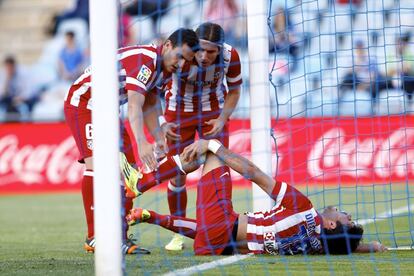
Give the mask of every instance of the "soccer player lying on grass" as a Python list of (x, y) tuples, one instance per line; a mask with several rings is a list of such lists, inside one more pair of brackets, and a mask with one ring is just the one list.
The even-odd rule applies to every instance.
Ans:
[[(196, 255), (224, 255), (236, 253), (275, 254), (287, 255), (302, 254), (347, 254), (353, 252), (380, 252), (387, 249), (377, 241), (367, 244), (360, 243), (363, 233), (363, 228), (352, 221), (350, 215), (331, 206), (324, 209), (322, 213), (317, 212), (308, 198), (295, 188), (283, 182), (276, 181), (264, 173), (251, 162), (227, 149), (216, 140), (199, 140), (186, 148), (180, 156), (175, 156), (164, 159), (157, 171), (147, 174), (142, 174), (130, 166), (125, 159), (121, 162), (128, 194), (132, 196), (137, 196), (151, 187), (173, 175), (178, 170), (182, 173), (188, 173), (194, 170), (206, 155), (202, 175), (197, 187), (196, 220), (169, 215), (161, 215), (153, 211), (140, 208), (132, 209), (126, 220), (132, 225), (143, 222), (159, 225), (174, 232), (182, 233), (188, 237), (194, 239), (194, 250)], [(230, 176), (229, 167), (238, 172), (261, 187), (275, 202), (275, 206), (269, 211), (241, 214), (234, 213), (231, 199), (232, 185)]]

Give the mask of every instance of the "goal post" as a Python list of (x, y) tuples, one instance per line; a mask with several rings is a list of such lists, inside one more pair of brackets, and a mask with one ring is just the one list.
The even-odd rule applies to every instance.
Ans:
[[(121, 197), (119, 184), (120, 178), (119, 161), (119, 109), (117, 57), (118, 40), (117, 35), (117, 5), (118, 1), (110, 0), (103, 3), (99, 0), (90, 0), (90, 22), (91, 56), (93, 107), (92, 112), (94, 143), (93, 161), (94, 165), (94, 210), (96, 247), (95, 254), (95, 275), (122, 275), (121, 232)], [(100, 95), (95, 97), (95, 93)]]
[[(251, 143), (252, 161), (262, 170), (269, 175), (272, 175), (272, 158), (271, 135), (270, 89), (268, 76), (269, 74), (268, 65), (269, 57), (268, 44), (267, 7), (267, 0), (259, 0), (257, 1), (246, 1), (248, 46), (250, 89), (250, 112), (251, 134)], [(256, 184), (252, 183), (253, 201), (253, 211), (271, 209), (273, 202), (267, 194), (262, 190)]]

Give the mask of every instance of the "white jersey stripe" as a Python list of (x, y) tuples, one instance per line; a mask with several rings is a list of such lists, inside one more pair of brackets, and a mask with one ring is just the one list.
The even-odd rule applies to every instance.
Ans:
[(285, 195), (287, 187), (287, 184), (284, 182), (282, 182), (281, 185), (280, 190), (277, 196), (276, 200), (275, 205), (272, 209), (276, 209), (279, 208), (280, 205)]
[(147, 88), (144, 84), (140, 82), (136, 79), (131, 77), (127, 77), (126, 80), (127, 83), (130, 83), (140, 87), (145, 90), (147, 90)]
[[(140, 49), (134, 49), (123, 52), (119, 54), (118, 55), (118, 59), (121, 60), (133, 55), (143, 54), (155, 60), (157, 56), (157, 53), (146, 49), (138, 48)], [(151, 46), (150, 44), (149, 47)]]
[(88, 100), (87, 107), (85, 107), (89, 110), (92, 110), (92, 97)]
[(314, 218), (317, 216), (317, 211), (313, 208), (310, 209), (293, 215), (286, 218), (275, 223), (276, 232), (281, 232), (306, 220), (305, 216), (310, 213), (311, 213)]
[[(306, 221), (306, 215), (310, 213), (315, 217), (318, 215), (314, 208), (309, 209), (296, 214), (294, 214), (279, 221), (278, 221), (273, 224), (269, 226), (258, 226), (254, 224), (248, 224), (247, 229), (247, 233), (251, 233), (259, 235), (263, 235), (263, 233), (268, 232), (280, 232), (290, 228), (302, 222)], [(264, 215), (262, 214), (254, 214), (255, 219), (258, 219)], [(266, 217), (266, 219), (270, 218), (276, 214), (277, 212), (271, 215)], [(252, 217), (252, 214), (248, 212), (248, 216)]]
[(240, 73), (239, 75), (233, 78), (227, 76), (226, 78), (228, 82), (229, 82), (233, 83), (238, 81), (241, 80), (242, 76)]
[(88, 82), (86, 83), (85, 83), (76, 90), (74, 91), (70, 101), (70, 104), (77, 107), (79, 106), (81, 96), (87, 92), (89, 92), (88, 91), (90, 87), (90, 83)]
[[(201, 96), (202, 107), (202, 111), (212, 111), (210, 99), (211, 88), (211, 84), (210, 84), (208, 85), (203, 86), (202, 97)], [(216, 65), (212, 66), (210, 66), (206, 72), (205, 79), (206, 82), (212, 83), (212, 81), (213, 81), (216, 68)]]
[(167, 92), (171, 94), (169, 101), (168, 110), (172, 111), (176, 111), (177, 105), (176, 96), (177, 98), (178, 85), (177, 85), (178, 83), (177, 78), (178, 78), (176, 74), (173, 74), (172, 88)]
[(85, 72), (79, 77), (78, 78), (74, 83), (73, 85), (78, 85), (80, 83), (86, 78), (90, 76), (90, 68), (89, 66), (86, 70), (85, 68)]
[(249, 242), (247, 243), (249, 250), (254, 251), (263, 251), (264, 249), (264, 245), (262, 244), (260, 244), (256, 242)]

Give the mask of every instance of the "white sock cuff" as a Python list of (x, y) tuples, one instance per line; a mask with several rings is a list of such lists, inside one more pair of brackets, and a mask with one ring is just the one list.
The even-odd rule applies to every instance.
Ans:
[(85, 170), (83, 174), (85, 176), (89, 176), (93, 177), (94, 176), (94, 172), (89, 170)]
[(183, 169), (182, 164), (180, 160), (179, 155), (175, 155), (171, 157), (173, 158), (173, 159), (179, 168), (182, 173), (186, 174), (184, 170)]
[(174, 185), (170, 182), (168, 182), (168, 189), (174, 192), (180, 192), (184, 190), (185, 189), (185, 185), (184, 185), (180, 187), (178, 187)]

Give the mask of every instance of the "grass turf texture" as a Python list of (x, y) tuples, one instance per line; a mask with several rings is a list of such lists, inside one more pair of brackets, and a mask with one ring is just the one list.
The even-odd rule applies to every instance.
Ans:
[[(80, 194), (49, 194), (43, 195), (0, 196), (0, 275), (92, 275), (94, 271), (94, 256), (84, 252), (82, 246), (86, 231)], [(349, 256), (254, 256), (231, 265), (206, 271), (205, 274), (264, 274), (268, 273), (289, 274), (347, 274), (352, 273), (363, 274), (391, 274), (414, 275), (414, 251), (392, 251), (380, 254), (357, 254)], [(337, 186), (331, 186), (302, 189), (305, 193), (309, 194), (316, 207), (341, 202), (341, 207), (361, 218), (370, 218), (387, 210), (394, 209), (412, 204), (414, 200), (406, 195), (412, 195), (414, 187), (403, 185), (381, 185), (383, 186), (341, 187), (340, 194)], [(163, 248), (171, 237), (171, 233), (156, 226), (141, 224), (130, 229), (142, 246), (150, 249), (153, 253), (147, 256), (126, 256), (126, 272), (131, 275), (161, 273), (196, 265), (223, 258), (221, 257), (194, 257), (192, 250), (192, 242), (189, 238), (185, 240), (186, 248), (181, 252), (166, 252)], [(366, 241), (379, 239), (388, 246), (412, 244), (414, 232), (414, 221), (412, 213), (402, 213), (392, 219), (381, 220), (365, 226), (366, 232)], [(165, 191), (147, 193), (136, 201), (136, 205), (166, 213), (168, 209)], [(251, 196), (248, 190), (234, 189), (233, 196), (235, 209), (240, 212), (251, 209)], [(189, 190), (188, 217), (194, 217), (195, 209), (195, 191)]]

